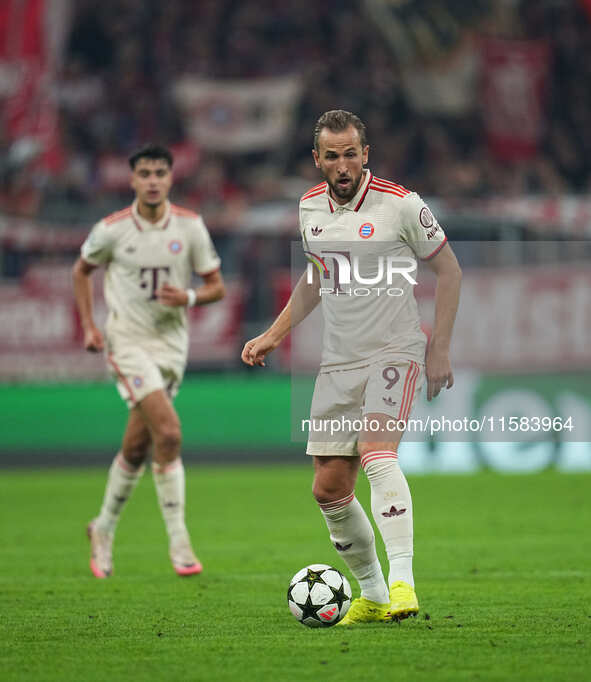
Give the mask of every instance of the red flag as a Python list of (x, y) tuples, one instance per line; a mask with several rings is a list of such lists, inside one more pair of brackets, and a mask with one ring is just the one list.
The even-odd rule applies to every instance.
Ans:
[(25, 137), (39, 145), (41, 162), (48, 170), (56, 170), (61, 160), (56, 111), (49, 95), (52, 74), (49, 67), (45, 24), (46, 0), (4, 0), (0, 5), (0, 71), (3, 75), (0, 94), (5, 101), (4, 120), (9, 139), (14, 140)]
[(540, 41), (516, 41), (491, 39), (484, 43), (483, 58), (483, 112), (485, 128), (491, 153), (498, 159), (506, 161), (515, 161), (528, 158), (535, 154), (545, 126), (545, 111), (544, 104), (545, 84), (548, 73), (550, 52), (547, 43)]

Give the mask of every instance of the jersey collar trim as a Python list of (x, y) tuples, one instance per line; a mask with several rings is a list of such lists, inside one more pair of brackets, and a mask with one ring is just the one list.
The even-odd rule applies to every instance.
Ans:
[(358, 197), (359, 197), (358, 201), (354, 209), (355, 212), (358, 212), (362, 205), (369, 190), (370, 184), (373, 178), (371, 171), (367, 168), (365, 175), (365, 180), (353, 201)]
[(171, 206), (170, 201), (166, 200), (165, 212), (162, 218), (158, 222), (153, 223), (143, 218), (139, 213), (137, 207), (137, 198), (132, 204), (131, 209), (131, 213), (133, 221), (137, 229), (141, 232), (151, 230), (166, 230), (169, 224), (171, 215)]

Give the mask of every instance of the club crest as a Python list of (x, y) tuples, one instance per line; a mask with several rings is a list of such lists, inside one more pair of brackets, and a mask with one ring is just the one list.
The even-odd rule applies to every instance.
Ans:
[(373, 236), (375, 230), (374, 226), (370, 223), (364, 223), (359, 229), (359, 234), (363, 239), (367, 239)]
[(178, 240), (173, 240), (168, 244), (169, 249), (173, 254), (177, 254), (181, 252), (183, 247), (182, 243)]

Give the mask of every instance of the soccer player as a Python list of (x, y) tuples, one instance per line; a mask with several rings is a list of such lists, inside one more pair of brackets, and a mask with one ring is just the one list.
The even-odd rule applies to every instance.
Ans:
[[(225, 294), (219, 259), (203, 220), (199, 215), (170, 203), (168, 196), (172, 183), (173, 156), (167, 148), (148, 144), (130, 156), (131, 185), (136, 195), (132, 205), (101, 220), (92, 229), (73, 268), (74, 291), (84, 335), (84, 348), (91, 352), (105, 351), (107, 364), (116, 381), (120, 395), (129, 407), (129, 415), (120, 450), (112, 462), (100, 514), (87, 526), (91, 547), (90, 569), (96, 578), (107, 578), (113, 574), (112, 547), (115, 530), (123, 507), (144, 471), (144, 463), (151, 452), (154, 483), (169, 539), (169, 552), (174, 570), (180, 577), (200, 573), (203, 567), (194, 553), (185, 523), (185, 476), (180, 454), (182, 429), (172, 402), (183, 378), (188, 350), (187, 308), (215, 302)], [(93, 319), (92, 272), (101, 265), (105, 267), (104, 290), (109, 313), (104, 337)], [(202, 277), (202, 285), (195, 289), (189, 288), (193, 271)]]
[[(310, 422), (317, 423), (344, 416), (343, 430), (334, 436), (310, 431), (306, 453), (314, 457), (313, 492), (327, 525), (332, 543), (359, 583), (362, 595), (353, 601), (342, 625), (398, 620), (419, 613), (412, 568), (413, 546), (412, 500), (407, 482), (397, 460), (397, 450), (409, 415), (426, 376), (428, 400), (454, 384), (448, 351), (458, 303), (461, 275), (460, 267), (441, 227), (420, 197), (397, 183), (375, 177), (366, 166), (369, 151), (364, 123), (351, 112), (337, 110), (324, 113), (315, 125), (313, 159), (325, 180), (302, 195), (299, 208), (300, 229), (307, 258), (315, 263), (299, 280), (285, 308), (265, 332), (245, 344), (241, 358), (248, 366), (265, 365), (265, 356), (276, 348), (291, 330), (321, 302), (325, 325), (322, 359), (312, 399)], [(413, 288), (416, 257), (426, 262), (437, 278), (433, 332), (428, 346), (420, 325)], [(372, 525), (354, 493), (359, 467), (363, 468), (370, 482), (372, 514), (383, 540), (389, 563), (387, 584), (378, 561)], [(362, 431), (354, 432), (347, 425), (361, 418)]]

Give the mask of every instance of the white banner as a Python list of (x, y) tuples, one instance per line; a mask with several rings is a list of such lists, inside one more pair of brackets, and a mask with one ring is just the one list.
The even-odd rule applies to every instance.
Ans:
[(189, 76), (185, 76), (176, 81), (173, 87), (174, 95), (187, 120), (188, 127), (193, 138), (202, 148), (233, 153), (267, 150), (276, 146), (289, 131), (292, 115), (301, 93), (301, 82), (297, 76), (239, 81), (208, 81)]

